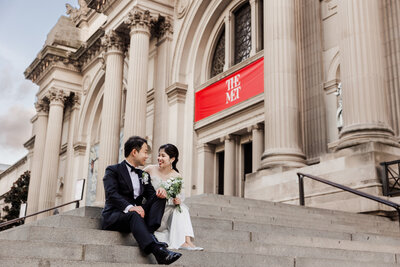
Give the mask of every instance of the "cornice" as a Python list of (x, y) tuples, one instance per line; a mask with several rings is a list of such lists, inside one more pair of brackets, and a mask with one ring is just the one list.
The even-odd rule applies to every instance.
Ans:
[(22, 145), (27, 149), (30, 150), (34, 148), (35, 139), (35, 135), (33, 136), (27, 141)]
[(100, 53), (102, 49), (101, 44), (101, 38), (104, 34), (104, 29), (99, 29), (84, 43), (75, 51), (72, 51), (57, 47), (47, 45), (41, 50), (36, 58), (24, 72), (25, 78), (30, 79), (33, 83), (39, 84), (41, 80), (52, 68), (57, 67), (77, 72), (81, 72), (82, 68), (91, 63)]

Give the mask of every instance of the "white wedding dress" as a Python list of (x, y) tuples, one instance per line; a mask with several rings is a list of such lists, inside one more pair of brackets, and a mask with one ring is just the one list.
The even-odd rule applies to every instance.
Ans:
[[(182, 203), (180, 205), (182, 213), (176, 208), (172, 201), (172, 199), (168, 200), (165, 209), (160, 228), (154, 233), (158, 240), (162, 242), (166, 242), (169, 249), (178, 249), (181, 245), (185, 243), (185, 237), (188, 236), (194, 238), (194, 234), (190, 218), (189, 209), (183, 202), (183, 194), (181, 191), (181, 195), (176, 196), (180, 198)], [(161, 178), (154, 176), (151, 177), (151, 182), (154, 188), (157, 189), (160, 187), (163, 181)]]

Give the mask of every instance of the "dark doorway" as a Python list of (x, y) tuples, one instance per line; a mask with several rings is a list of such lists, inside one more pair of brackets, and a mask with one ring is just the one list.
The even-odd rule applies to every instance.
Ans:
[(218, 180), (218, 184), (217, 193), (223, 195), (224, 193), (224, 151), (216, 153), (217, 157), (218, 169), (218, 174), (217, 178)]
[(246, 174), (251, 173), (252, 173), (252, 142), (244, 144), (243, 145), (244, 165), (244, 181), (246, 180), (245, 178)]

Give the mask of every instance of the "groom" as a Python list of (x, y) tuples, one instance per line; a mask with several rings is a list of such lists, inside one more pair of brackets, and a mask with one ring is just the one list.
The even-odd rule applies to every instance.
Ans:
[(148, 155), (148, 147), (146, 139), (136, 136), (128, 138), (124, 146), (125, 160), (119, 164), (107, 166), (103, 180), (106, 199), (105, 206), (102, 213), (102, 230), (113, 230), (123, 232), (131, 232), (138, 243), (140, 248), (147, 254), (152, 253), (159, 264), (170, 264), (180, 258), (181, 254), (170, 251), (166, 248), (166, 244), (158, 241), (153, 234), (160, 226), (165, 207), (167, 192), (162, 188), (156, 190), (153, 188), (149, 175), (136, 167), (144, 165)]

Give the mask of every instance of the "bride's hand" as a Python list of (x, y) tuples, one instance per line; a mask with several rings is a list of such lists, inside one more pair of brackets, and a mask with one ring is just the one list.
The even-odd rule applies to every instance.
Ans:
[(181, 203), (181, 199), (179, 198), (174, 198), (173, 201), (174, 205), (180, 205)]

